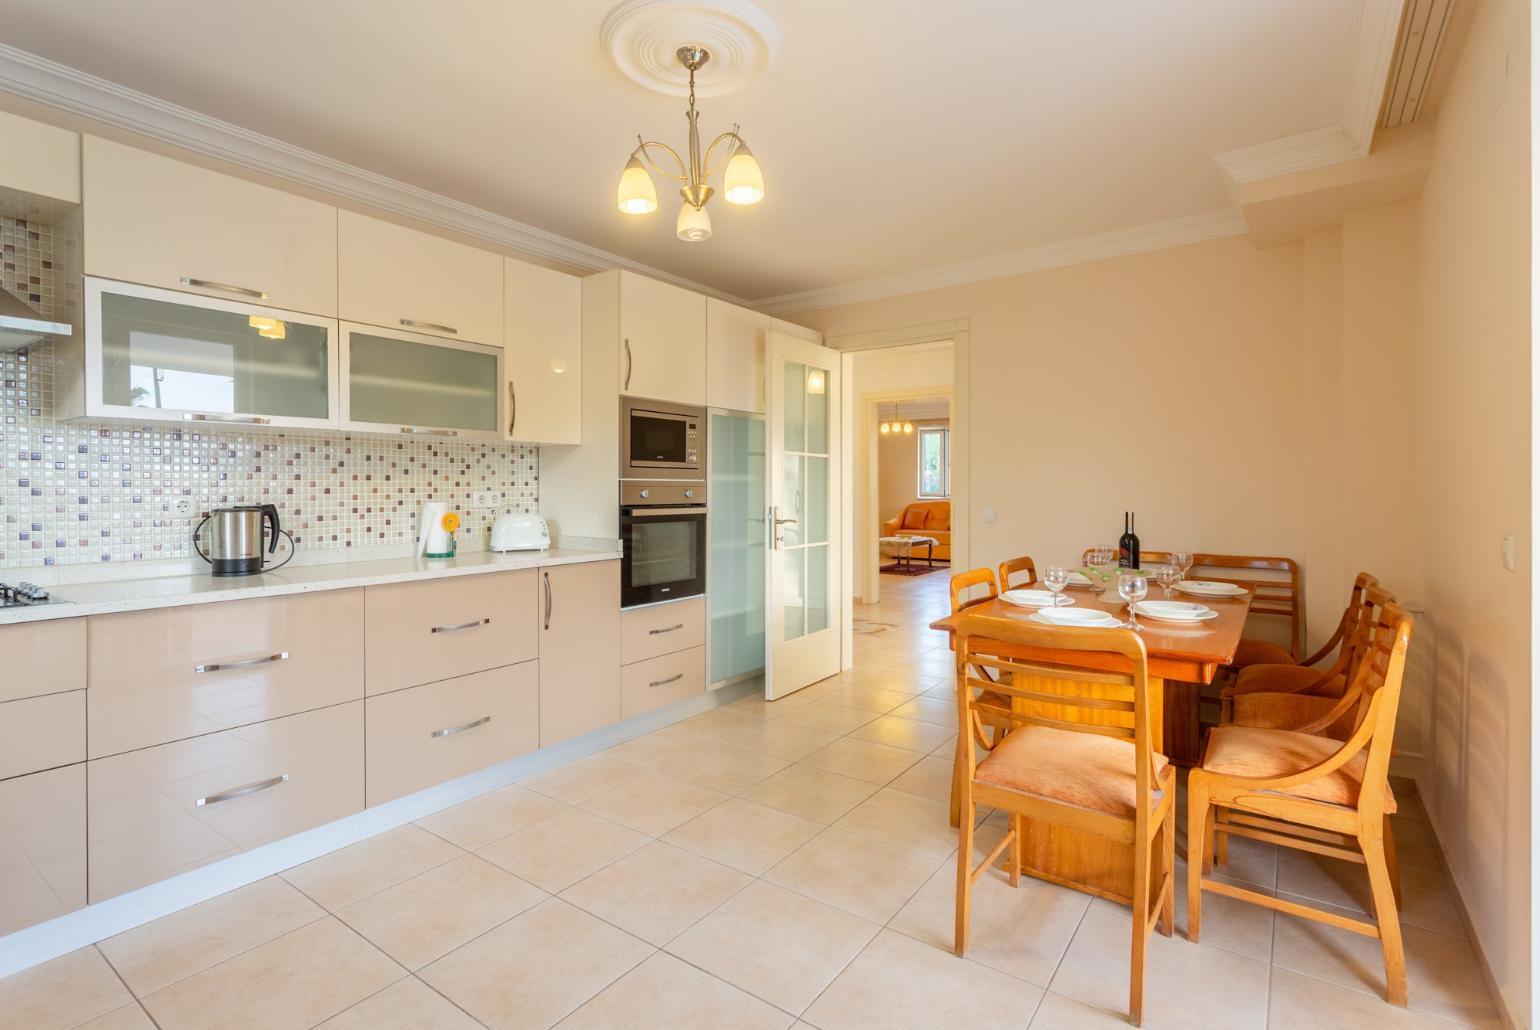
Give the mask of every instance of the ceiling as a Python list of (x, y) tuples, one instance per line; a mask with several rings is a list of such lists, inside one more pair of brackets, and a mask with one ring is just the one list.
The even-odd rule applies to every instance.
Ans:
[(660, 211), (644, 219), (621, 216), (614, 208), (614, 184), (638, 133), (683, 147), (683, 102), (644, 89), (622, 76), (599, 46), (599, 28), (614, 1), (245, 0), (240, 6), (196, 0), (135, 0), (85, 5), (44, 0), (0, 0), (5, 43), (219, 119), (753, 301), (1224, 210), (1231, 205), (1212, 156), (1335, 124), (1350, 75), (1359, 5), (1341, 0), (1185, 0), (1171, 3), (1086, 3), (1082, 0), (955, 0), (947, 4), (903, 0), (758, 0), (781, 31), (782, 52), (769, 73), (737, 94), (702, 101), (702, 132), (708, 139), (737, 121), (765, 171), (767, 198), (754, 208), (711, 203), (714, 237), (692, 245), (673, 237), (675, 207), (660, 179)]

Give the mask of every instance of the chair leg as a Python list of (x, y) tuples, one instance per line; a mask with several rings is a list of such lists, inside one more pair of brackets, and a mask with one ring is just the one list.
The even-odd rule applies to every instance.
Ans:
[(1366, 861), (1386, 970), (1387, 1000), (1392, 1004), (1402, 1007), (1407, 1007), (1407, 992), (1406, 969), (1401, 930), (1384, 844), (1377, 834), (1365, 832), (1360, 835), (1360, 842)]
[(964, 748), (968, 742), (967, 736), (963, 733), (959, 733), (957, 750), (954, 756), (954, 764), (950, 802), (950, 822), (953, 827), (960, 826), (960, 816), (963, 788), (963, 777), (965, 773), (966, 763)]
[(1150, 867), (1152, 852), (1149, 839), (1135, 844), (1135, 878), (1132, 905), (1133, 909), (1129, 991), (1129, 1023), (1134, 1026), (1141, 1026), (1147, 948), (1149, 939)]
[(1395, 839), (1393, 835), (1393, 821), (1390, 815), (1384, 815), (1383, 820), (1383, 839), (1389, 875), (1395, 901), (1398, 908), (1402, 906), (1403, 902)]
[(963, 813), (959, 823), (959, 844), (957, 862), (957, 877), (956, 922), (954, 944), (954, 953), (961, 958), (967, 949), (971, 909), (972, 857), (973, 845), (973, 825), (975, 813), (970, 790), (966, 790)]
[(1201, 922), (1202, 877), (1209, 871), (1209, 859), (1211, 840), (1212, 813), (1208, 795), (1200, 778), (1196, 775), (1190, 775), (1188, 783), (1188, 840), (1187, 844), (1188, 906), (1187, 939), (1195, 943), (1199, 941)]
[(1162, 882), (1170, 877), (1170, 888), (1165, 894), (1162, 906), (1159, 930), (1165, 937), (1173, 936), (1174, 927), (1175, 842), (1175, 806), (1173, 802), (1168, 808), (1163, 822), (1162, 833), (1161, 878)]
[(1228, 854), (1229, 836), (1222, 827), (1228, 820), (1228, 809), (1217, 809), (1214, 816), (1214, 829), (1213, 862), (1222, 865), (1228, 863)]
[(1022, 831), (1023, 821), (1021, 816), (1013, 814), (1009, 818), (1009, 831), (1012, 836), (1012, 840), (1009, 851), (1010, 884), (1013, 888), (1019, 886), (1021, 870), (1022, 842)]
[[(1205, 805), (1206, 810), (1200, 809), (1203, 813), (1203, 825), (1202, 846), (1200, 850), (1201, 860), (1201, 870), (1204, 875), (1210, 875), (1213, 871), (1214, 833), (1214, 806)], [(1193, 811), (1192, 804), (1192, 789), (1189, 779), (1189, 792), (1188, 796), (1189, 812)], [(1191, 862), (1192, 844), (1189, 840), (1189, 862)]]

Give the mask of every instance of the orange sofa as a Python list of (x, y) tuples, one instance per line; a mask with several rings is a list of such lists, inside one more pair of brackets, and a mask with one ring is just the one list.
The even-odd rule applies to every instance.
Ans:
[[(883, 526), (883, 536), (905, 535), (928, 536), (936, 540), (932, 555), (935, 559), (950, 560), (950, 536), (951, 506), (949, 500), (934, 501), (919, 501), (908, 504), (898, 517), (884, 521)], [(923, 549), (916, 552), (918, 556), (924, 557)]]

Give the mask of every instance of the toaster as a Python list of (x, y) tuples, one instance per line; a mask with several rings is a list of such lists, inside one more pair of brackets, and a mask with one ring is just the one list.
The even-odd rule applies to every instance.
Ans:
[(496, 552), (523, 550), (544, 550), (550, 547), (549, 531), (545, 519), (537, 514), (504, 514), (496, 517), (492, 526), (489, 550)]

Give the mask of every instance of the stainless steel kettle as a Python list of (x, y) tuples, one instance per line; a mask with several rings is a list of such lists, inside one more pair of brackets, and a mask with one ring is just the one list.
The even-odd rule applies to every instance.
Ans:
[[(210, 564), (214, 576), (248, 575), (264, 572), (267, 556), (275, 552), (280, 536), (288, 537), (290, 553), (272, 569), (280, 568), (293, 558), (294, 545), (293, 536), (281, 529), (278, 511), (275, 505), (264, 504), (217, 509), (210, 512), (193, 532), (193, 544), (200, 557)], [(211, 524), (207, 553), (198, 544), (198, 538), (204, 526)], [(270, 522), (270, 533), (264, 532)], [(266, 534), (266, 550), (264, 554), (264, 538)]]

